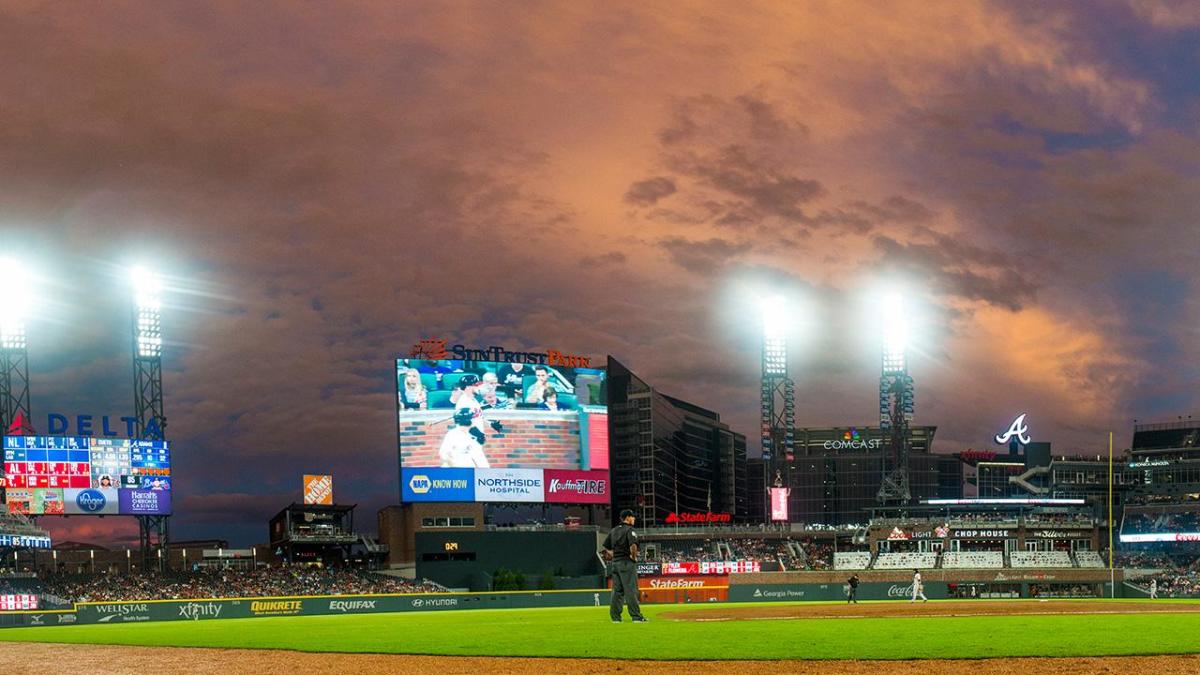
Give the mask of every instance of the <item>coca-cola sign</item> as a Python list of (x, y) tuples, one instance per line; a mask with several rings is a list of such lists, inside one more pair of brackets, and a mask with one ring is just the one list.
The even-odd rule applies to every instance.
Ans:
[(911, 597), (913, 588), (912, 584), (902, 586), (893, 584), (889, 588), (887, 592), (887, 597), (892, 598), (898, 598)]

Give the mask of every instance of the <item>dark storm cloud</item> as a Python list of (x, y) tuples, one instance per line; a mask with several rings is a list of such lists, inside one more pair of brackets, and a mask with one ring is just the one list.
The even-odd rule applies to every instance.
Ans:
[(676, 186), (669, 178), (660, 176), (639, 181), (630, 186), (624, 197), (625, 201), (638, 206), (652, 206), (660, 200), (676, 192)]
[[(805, 424), (870, 420), (877, 353), (844, 337), (868, 334), (845, 310), (876, 273), (890, 268), (927, 284), (944, 337), (917, 360), (923, 416), (954, 444), (991, 430), (993, 408), (1035, 404), (1074, 443), (1113, 420), (1161, 414), (1196, 402), (1178, 362), (1199, 363), (1192, 222), (1198, 210), (1197, 131), (1183, 118), (1198, 105), (1159, 39), (1185, 40), (1187, 17), (1176, 11), (1101, 12), (1139, 25), (1120, 39), (1159, 60), (1106, 59), (1098, 20), (1071, 6), (1021, 11), (985, 3), (805, 6), (768, 3), (674, 11), (632, 3), (594, 12), (582, 6), (237, 4), (116, 2), (97, 13), (55, 4), (0, 8), (0, 195), (3, 244), (47, 263), (53, 298), (30, 328), (35, 410), (124, 414), (130, 403), (126, 293), (117, 286), (129, 259), (156, 258), (175, 278), (168, 308), (165, 386), (180, 500), (175, 536), (219, 536), (223, 520), (243, 545), (264, 538), (262, 519), (296, 497), (302, 472), (333, 472), (340, 501), (359, 502), (360, 518), (396, 498), (393, 357), (423, 336), (533, 348), (577, 345), (592, 354), (614, 353), (666, 391), (720, 410), (741, 432), (756, 429), (757, 337), (741, 300), (721, 295), (752, 259), (763, 264), (765, 286), (792, 280), (819, 319), (796, 348), (794, 368), (808, 390), (835, 393), (805, 399)], [(1170, 281), (1170, 300), (1146, 315), (1129, 312), (1161, 280)], [(130, 530), (75, 519), (72, 531), (127, 540)], [(1162, 267), (1163, 275), (1123, 284), (1126, 267)], [(970, 399), (979, 376), (997, 382), (989, 400)]]
[(737, 243), (725, 239), (715, 238), (698, 241), (687, 240), (680, 238), (668, 238), (659, 243), (674, 263), (693, 273), (701, 275), (711, 274), (734, 262), (738, 256), (751, 250), (752, 244), (747, 242)]

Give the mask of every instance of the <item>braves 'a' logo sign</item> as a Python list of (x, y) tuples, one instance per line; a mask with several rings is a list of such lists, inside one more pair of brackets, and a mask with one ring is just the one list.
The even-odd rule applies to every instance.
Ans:
[(1021, 413), (1012, 422), (1007, 431), (994, 437), (997, 444), (1007, 444), (1009, 440), (1015, 436), (1021, 445), (1027, 445), (1032, 441), (1028, 435), (1028, 427), (1025, 422), (1027, 413)]

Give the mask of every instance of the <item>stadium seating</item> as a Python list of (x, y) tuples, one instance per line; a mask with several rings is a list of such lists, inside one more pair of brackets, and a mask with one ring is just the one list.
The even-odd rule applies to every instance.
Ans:
[(971, 569), (1000, 568), (1004, 567), (1003, 553), (999, 551), (966, 551), (962, 552), (945, 552), (942, 556), (942, 568), (947, 569)]
[(868, 568), (871, 562), (871, 553), (868, 551), (857, 551), (853, 552), (834, 552), (834, 570), (864, 570)]
[(930, 569), (936, 567), (938, 555), (937, 553), (899, 552), (879, 553), (872, 569)]
[(1014, 568), (1067, 568), (1074, 567), (1070, 554), (1065, 551), (1017, 551), (1010, 554), (1010, 565)]
[(1099, 553), (1094, 551), (1080, 551), (1075, 554), (1079, 567), (1084, 568), (1103, 568), (1108, 566)]

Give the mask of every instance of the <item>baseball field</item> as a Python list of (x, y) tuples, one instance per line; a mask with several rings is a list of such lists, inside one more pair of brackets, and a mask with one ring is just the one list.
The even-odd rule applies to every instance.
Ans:
[[(706, 672), (708, 668), (746, 672), (790, 671), (900, 673), (927, 660), (920, 673), (978, 673), (983, 658), (989, 672), (1200, 672), (1200, 644), (1200, 600), (1117, 600), (875, 602), (658, 605), (645, 607), (650, 624), (611, 624), (603, 607), (490, 610), (212, 620), (0, 629), (0, 672), (29, 672), (31, 663), (53, 664), (57, 656), (105, 666), (101, 672), (144, 672), (144, 663), (167, 664), (189, 671), (260, 672), (560, 672), (607, 672), (624, 667), (641, 672)], [(645, 661), (634, 668), (630, 662), (591, 661), (616, 657)], [(681, 661), (704, 662), (682, 669)]]

